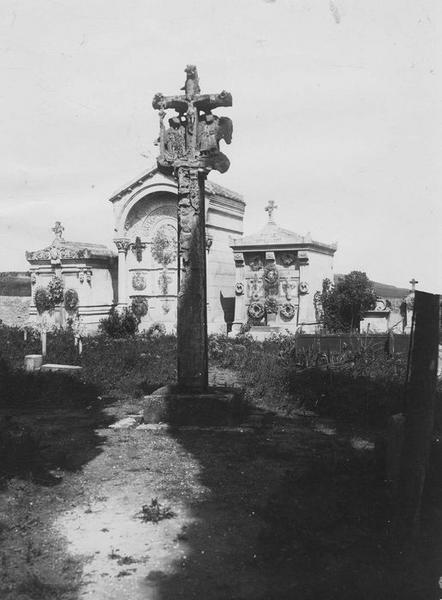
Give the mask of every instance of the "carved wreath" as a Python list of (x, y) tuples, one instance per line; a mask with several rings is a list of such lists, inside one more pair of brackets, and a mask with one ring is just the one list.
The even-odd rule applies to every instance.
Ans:
[(137, 296), (132, 299), (132, 312), (139, 318), (140, 318), (146, 315), (148, 311), (148, 301), (146, 297), (141, 296)]
[(279, 281), (279, 275), (277, 270), (274, 265), (270, 265), (265, 268), (264, 275), (264, 285), (265, 289), (269, 289), (277, 286)]
[(296, 310), (294, 305), (288, 302), (286, 302), (281, 306), (280, 311), (280, 316), (285, 320), (292, 320), (295, 315)]
[(276, 314), (278, 311), (278, 303), (275, 297), (267, 297), (265, 301), (265, 307), (266, 313), (271, 314)]
[(64, 307), (68, 313), (73, 313), (77, 310), (79, 303), (79, 297), (77, 291), (74, 289), (67, 289), (64, 294)]
[(37, 311), (40, 315), (47, 311), (51, 310), (53, 308), (53, 304), (50, 297), (48, 290), (44, 287), (38, 287), (35, 291), (34, 297), (34, 301)]
[(235, 291), (236, 295), (242, 295), (244, 292), (244, 284), (241, 282), (237, 282), (235, 286)]
[(257, 302), (254, 302), (249, 305), (248, 310), (248, 316), (255, 320), (259, 320), (263, 318), (265, 313), (265, 309), (263, 305), (262, 304)]
[(299, 285), (299, 290), (300, 294), (307, 294), (309, 291), (309, 286), (307, 282), (301, 282)]
[(157, 262), (165, 266), (166, 266), (175, 261), (177, 256), (177, 242), (176, 231), (172, 225), (166, 224), (161, 227), (157, 232), (152, 242), (152, 247), (151, 251), (154, 258)]

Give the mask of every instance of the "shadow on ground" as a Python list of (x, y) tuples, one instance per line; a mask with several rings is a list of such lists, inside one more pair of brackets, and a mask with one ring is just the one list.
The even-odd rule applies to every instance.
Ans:
[(95, 430), (106, 426), (114, 420), (106, 414), (105, 409), (110, 402), (99, 398), (95, 386), (83, 383), (80, 379), (59, 373), (29, 373), (11, 369), (3, 363), (0, 371), (0, 597), (9, 600), (72, 600), (77, 597), (82, 571), (82, 559), (72, 557), (68, 554), (65, 541), (55, 534), (51, 528), (55, 513), (76, 501), (83, 492), (78, 483), (74, 486), (69, 475), (81, 470), (84, 465), (101, 453), (104, 440)]
[(430, 544), (424, 542), (419, 553), (404, 557), (395, 551), (391, 536), (392, 507), (373, 450), (355, 449), (343, 435), (330, 435), (313, 429), (318, 419), (308, 418), (279, 419), (273, 416), (273, 422), (252, 431), (203, 431), (199, 433), (176, 430), (173, 435), (183, 448), (194, 456), (200, 467), (198, 480), (205, 491), (198, 499), (191, 495), (188, 499), (194, 519), (176, 538), (182, 549), (181, 558), (174, 563), (170, 572), (151, 571), (145, 580), (146, 598), (186, 600), (201, 598), (209, 600), (313, 600), (396, 599), (421, 600), (436, 599), (434, 553), (429, 557)]
[(52, 473), (58, 469), (69, 472), (77, 471), (101, 452), (102, 439), (94, 430), (108, 425), (114, 420), (103, 411), (109, 402), (99, 397), (96, 386), (85, 383), (76, 377), (60, 373), (27, 373), (20, 370), (11, 370), (3, 364), (0, 369), (0, 480), (4, 484), (10, 477), (21, 478), (27, 481), (31, 479), (43, 485), (56, 485), (61, 480)]

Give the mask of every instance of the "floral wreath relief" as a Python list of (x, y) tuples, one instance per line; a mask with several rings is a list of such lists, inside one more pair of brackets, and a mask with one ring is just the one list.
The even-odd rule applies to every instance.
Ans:
[(281, 306), (280, 311), (280, 316), (285, 320), (292, 320), (295, 315), (296, 310), (293, 304), (286, 302)]
[(259, 320), (263, 318), (265, 313), (265, 311), (264, 307), (261, 303), (257, 302), (253, 302), (249, 305), (248, 310), (248, 316), (255, 320)]
[(79, 303), (79, 297), (77, 291), (74, 289), (67, 289), (64, 294), (64, 307), (68, 313), (73, 313), (77, 310)]

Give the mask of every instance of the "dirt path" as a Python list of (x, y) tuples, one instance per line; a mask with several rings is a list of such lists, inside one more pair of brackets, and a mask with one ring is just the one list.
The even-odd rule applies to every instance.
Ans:
[[(165, 598), (259, 598), (266, 583), (257, 566), (257, 539), (260, 529), (259, 511), (264, 507), (266, 499), (282, 472), (281, 465), (254, 455), (257, 436), (253, 433), (199, 430), (170, 433), (163, 430), (132, 430), (100, 432), (108, 436), (102, 452), (84, 468), (82, 478), (89, 501), (80, 503), (59, 515), (55, 523), (55, 530), (68, 541), (67, 551), (73, 555), (85, 557), (80, 597), (108, 600), (127, 598), (133, 600)], [(173, 516), (155, 523), (141, 521), (140, 514), (143, 505), (149, 505), (156, 498), (160, 506), (169, 510)]]
[[(83, 477), (90, 492), (88, 502), (76, 506), (60, 515), (55, 522), (56, 531), (68, 540), (68, 552), (86, 557), (82, 576), (81, 597), (95, 599), (130, 598), (134, 600), (156, 598), (154, 591), (149, 589), (153, 573), (168, 573), (172, 562), (183, 558), (185, 551), (176, 538), (185, 525), (192, 522), (192, 517), (183, 502), (175, 501), (170, 506), (174, 516), (156, 523), (142, 521), (139, 514), (144, 504), (150, 505), (152, 498), (157, 498), (163, 507), (167, 502), (164, 497), (164, 485), (172, 487), (178, 484), (177, 477), (178, 473), (169, 475), (170, 468), (168, 455), (175, 464), (177, 451), (176, 445), (167, 435), (160, 432), (107, 430), (103, 432), (107, 437), (104, 452), (88, 464), (83, 472)], [(165, 481), (158, 481), (160, 472)], [(189, 472), (193, 466), (188, 465)]]
[[(110, 429), (109, 421), (121, 418), (138, 407), (132, 403), (113, 403), (91, 420), (74, 413), (61, 416), (43, 414), (40, 419), (67, 445), (62, 447), (67, 468), (56, 470), (56, 479), (50, 486), (21, 483), (27, 494), (9, 527), (10, 538), (18, 540), (14, 573), (26, 571), (24, 583), (11, 576), (1, 589), (10, 591), (6, 600), (120, 600), (124, 598), (132, 600), (268, 600), (328, 598), (333, 581), (349, 571), (355, 540), (371, 532), (361, 530), (361, 508), (356, 515), (357, 527), (351, 528), (351, 509), (338, 497), (341, 489), (348, 487), (347, 479), (340, 487), (336, 466), (345, 452), (339, 431), (323, 425), (314, 417), (275, 418), (243, 428)], [(12, 485), (1, 497), (5, 509), (18, 494)], [(44, 529), (47, 539), (30, 554), (27, 540), (41, 538)], [(218, 370), (213, 375), (217, 384), (232, 383), (228, 373)], [(57, 565), (55, 578), (42, 576), (52, 563)], [(3, 539), (3, 557), (11, 553), (12, 543)], [(31, 521), (36, 502), (41, 523)], [(344, 517), (349, 524), (344, 528), (339, 524)], [(23, 536), (17, 533), (24, 519)], [(343, 554), (337, 561), (336, 548)], [(366, 446), (358, 451), (365, 457)]]

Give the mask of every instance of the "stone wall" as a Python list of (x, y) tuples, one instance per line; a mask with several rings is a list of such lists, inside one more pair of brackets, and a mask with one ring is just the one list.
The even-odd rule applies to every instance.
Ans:
[(10, 271), (10, 272), (0, 272), (0, 319), (3, 324), (10, 326), (22, 326), (28, 323), (31, 298), (31, 280), (28, 272), (22, 272)]
[(31, 299), (30, 297), (16, 296), (0, 296), (0, 319), (3, 324), (10, 326), (23, 326), (27, 324), (29, 320), (29, 315)]

